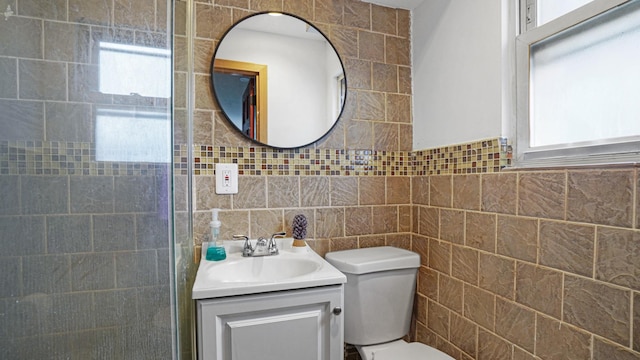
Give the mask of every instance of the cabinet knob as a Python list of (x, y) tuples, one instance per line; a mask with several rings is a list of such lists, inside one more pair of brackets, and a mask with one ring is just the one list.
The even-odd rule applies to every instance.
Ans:
[(335, 307), (332, 312), (333, 312), (334, 315), (340, 315), (342, 312), (342, 308), (340, 307)]

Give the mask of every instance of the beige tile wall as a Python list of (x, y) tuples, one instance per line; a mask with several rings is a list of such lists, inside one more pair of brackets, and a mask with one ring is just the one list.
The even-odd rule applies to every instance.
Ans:
[(556, 170), (550, 171), (505, 171), (495, 174), (413, 177), (413, 229), (412, 248), (423, 255), (423, 265), (420, 270), (415, 314), (417, 339), (437, 347), (458, 359), (640, 359), (640, 223), (638, 218), (640, 183), (638, 167), (615, 169)]
[[(217, 40), (234, 21), (255, 11), (282, 10), (307, 18), (331, 38), (345, 64), (349, 87), (346, 111), (330, 137), (308, 148), (334, 151), (385, 151), (388, 158), (410, 156), (411, 167), (405, 175), (375, 168), (365, 173), (346, 172), (339, 164), (328, 173), (296, 173), (294, 168), (263, 173), (251, 168), (240, 177), (240, 194), (232, 196), (215, 196), (213, 173), (204, 165), (194, 176), (194, 227), (196, 244), (203, 240), (212, 207), (222, 207), (223, 237), (240, 232), (256, 237), (289, 228), (292, 217), (299, 212), (311, 219), (309, 231), (313, 246), (322, 254), (331, 250), (387, 244), (412, 249), (421, 254), (422, 265), (419, 274), (412, 335), (453, 355), (457, 359), (638, 359), (640, 347), (640, 263), (639, 236), (640, 206), (638, 168), (612, 170), (497, 172), (509, 161), (497, 146), (497, 140), (411, 152), (412, 135), (409, 34), (409, 13), (349, 0), (257, 1), (196, 2), (194, 148), (212, 151), (201, 158), (199, 164), (247, 160), (239, 155), (253, 146), (228, 127), (210, 94), (208, 67)], [(176, 144), (186, 144), (186, 97), (176, 96)], [(176, 179), (178, 218), (186, 222), (186, 173)], [(176, 59), (176, 87), (186, 89), (186, 60)], [(186, 47), (185, 33), (178, 23), (175, 45)], [(193, 159), (184, 158), (185, 148), (176, 148), (180, 168)], [(282, 157), (274, 163), (269, 149), (267, 159), (261, 166), (283, 165)], [(237, 155), (216, 157), (224, 147)], [(177, 2), (177, 14), (184, 12), (184, 2)], [(357, 359), (351, 348), (346, 357)]]
[[(411, 109), (409, 18), (408, 11), (391, 9), (354, 0), (256, 1), (257, 0), (224, 2), (195, 2), (195, 37), (194, 41), (195, 93), (194, 135), (197, 144), (221, 146), (248, 146), (252, 144), (229, 129), (211, 93), (209, 66), (216, 45), (226, 30), (237, 20), (259, 11), (284, 11), (303, 17), (315, 25), (330, 38), (338, 51), (345, 66), (349, 88), (347, 105), (340, 124), (328, 138), (311, 147), (338, 149), (371, 149), (391, 151), (410, 151), (412, 142)], [(177, 55), (184, 54), (176, 61), (177, 87), (186, 89), (183, 79), (187, 72), (185, 31), (179, 23), (176, 35)], [(177, 13), (185, 11), (186, 2), (177, 2)], [(187, 143), (183, 137), (177, 143)], [(184, 108), (184, 104), (177, 103), (179, 108)]]
[[(412, 130), (411, 111), (409, 12), (350, 0), (265, 1), (195, 2), (194, 75), (195, 93), (194, 134), (195, 159), (189, 159), (185, 145), (176, 146), (175, 159), (184, 176), (187, 162), (192, 161), (194, 165), (194, 242), (199, 244), (207, 233), (211, 207), (223, 208), (221, 215), (223, 237), (241, 233), (256, 237), (284, 230), (289, 231), (291, 218), (298, 213), (306, 214), (312, 227), (308, 237), (315, 239), (318, 249), (336, 249), (399, 242), (408, 247), (411, 227), (410, 188)], [(346, 69), (349, 90), (346, 107), (338, 125), (327, 138), (305, 149), (277, 151), (260, 147), (246, 140), (228, 126), (211, 93), (209, 65), (216, 45), (224, 33), (236, 21), (257, 11), (284, 11), (306, 18), (329, 37), (338, 51)], [(240, 167), (239, 194), (231, 196), (215, 196), (213, 164), (219, 162), (238, 162)], [(186, 104), (177, 97), (176, 144), (186, 144)], [(187, 60), (179, 57), (176, 62), (176, 87), (186, 87)], [(176, 35), (177, 54), (186, 54), (186, 34), (179, 23)], [(185, 11), (186, 2), (177, 2), (177, 14)]]

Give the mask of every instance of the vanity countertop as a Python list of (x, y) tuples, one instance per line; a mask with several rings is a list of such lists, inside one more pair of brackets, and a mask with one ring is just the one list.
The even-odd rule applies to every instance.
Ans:
[(308, 247), (294, 249), (291, 245), (294, 239), (289, 238), (277, 239), (279, 251), (278, 255), (259, 257), (242, 257), (242, 247), (243, 241), (224, 241), (224, 246), (227, 253), (227, 259), (219, 261), (209, 261), (205, 259), (205, 250), (203, 253), (192, 290), (192, 299), (203, 299), (307, 288), (331, 285), (338, 285), (346, 283), (346, 276)]

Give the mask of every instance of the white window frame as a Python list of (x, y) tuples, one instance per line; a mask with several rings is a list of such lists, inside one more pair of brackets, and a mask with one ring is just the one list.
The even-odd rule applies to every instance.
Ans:
[(532, 45), (549, 37), (617, 7), (636, 0), (595, 0), (577, 9), (547, 23), (527, 30), (526, 17), (524, 9), (531, 4), (532, 0), (520, 0), (520, 10), (521, 34), (516, 37), (516, 121), (515, 152), (514, 167), (542, 167), (617, 164), (636, 164), (640, 162), (640, 137), (617, 138), (613, 141), (593, 141), (581, 143), (534, 147), (530, 147), (529, 106), (530, 72), (530, 49)]

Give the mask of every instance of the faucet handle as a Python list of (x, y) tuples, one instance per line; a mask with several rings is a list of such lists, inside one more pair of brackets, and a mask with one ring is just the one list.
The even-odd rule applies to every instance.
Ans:
[(271, 254), (275, 254), (275, 255), (279, 254), (279, 250), (278, 250), (276, 241), (275, 240), (276, 237), (284, 237), (286, 234), (286, 232), (280, 232), (272, 234), (268, 244), (268, 249)]
[(248, 236), (244, 235), (233, 235), (232, 238), (236, 240), (245, 240), (243, 247), (243, 257), (251, 256), (254, 250), (250, 243)]

